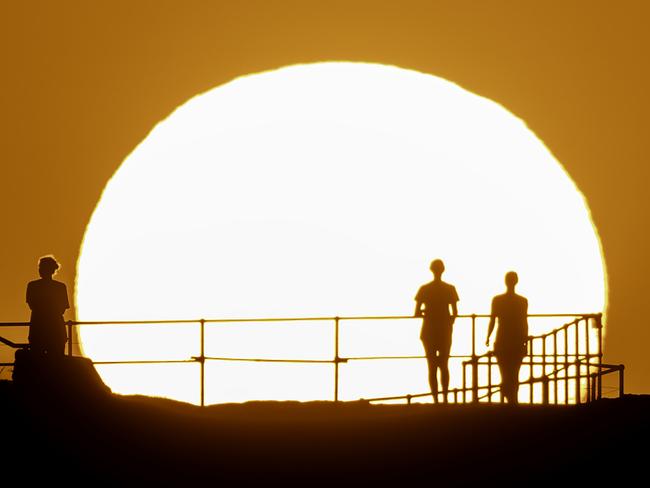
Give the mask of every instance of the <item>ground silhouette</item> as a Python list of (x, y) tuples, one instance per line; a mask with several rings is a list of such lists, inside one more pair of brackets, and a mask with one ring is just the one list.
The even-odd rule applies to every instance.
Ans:
[(164, 399), (99, 393), (102, 388), (53, 391), (19, 388), (10, 381), (0, 382), (0, 402), (3, 412), (4, 466), (31, 479), (44, 474), (50, 482), (68, 483), (170, 485), (277, 482), (292, 484), (410, 483), (424, 480), (442, 486), (516, 486), (554, 482), (599, 482), (616, 473), (619, 483), (645, 473), (645, 446), (649, 435), (650, 396), (629, 396), (614, 400), (602, 400), (585, 406), (557, 407), (494, 405), (371, 405), (364, 402), (335, 403), (327, 402), (257, 402), (200, 407)]

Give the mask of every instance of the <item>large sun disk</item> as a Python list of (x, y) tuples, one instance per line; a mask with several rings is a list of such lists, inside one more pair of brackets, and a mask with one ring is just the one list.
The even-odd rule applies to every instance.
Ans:
[[(191, 99), (153, 129), (146, 139), (130, 154), (108, 184), (87, 228), (78, 265), (76, 306), (79, 320), (181, 319), (207, 317), (406, 315), (412, 313), (416, 289), (431, 277), (427, 265), (436, 256), (446, 261), (445, 279), (457, 286), (461, 313), (486, 313), (492, 296), (502, 291), (504, 273), (514, 268), (520, 275), (520, 292), (528, 297), (532, 313), (601, 312), (605, 304), (605, 274), (598, 238), (582, 195), (554, 157), (524, 123), (499, 105), (434, 76), (390, 66), (359, 63), (318, 63), (294, 66), (243, 77)], [(210, 385), (209, 402), (271, 398), (308, 400), (327, 398), (332, 388), (329, 368), (254, 369), (216, 363), (210, 366), (216, 379)], [(213, 331), (208, 344), (221, 354), (320, 357), (331, 353), (331, 329), (307, 325), (286, 330), (229, 325)], [(196, 356), (197, 329), (140, 330), (95, 326), (81, 329), (84, 352), (92, 358), (159, 358)], [(346, 397), (411, 393), (406, 388), (428, 389), (424, 363), (385, 363), (347, 369)], [(106, 367), (99, 372), (115, 391), (156, 393), (196, 403), (198, 382), (174, 380), (157, 390), (155, 368)], [(351, 327), (343, 336), (350, 350), (364, 346), (384, 354), (393, 346), (416, 354), (421, 350), (415, 322), (407, 327), (394, 324), (387, 329)], [(457, 325), (454, 350), (466, 349), (468, 338), (466, 325)], [(560, 323), (546, 321), (532, 323), (534, 333), (547, 331)], [(377, 373), (392, 381), (375, 382)], [(178, 376), (195, 374), (187, 367)], [(267, 372), (274, 380), (260, 380)]]

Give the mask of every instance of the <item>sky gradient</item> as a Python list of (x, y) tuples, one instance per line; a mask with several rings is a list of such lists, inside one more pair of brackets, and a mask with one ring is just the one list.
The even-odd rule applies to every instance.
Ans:
[(57, 277), (67, 283), (72, 298), (76, 262), (85, 227), (107, 181), (125, 158), (159, 121), (190, 97), (245, 74), (297, 63), (333, 60), (365, 61), (390, 64), (434, 74), (497, 102), (524, 120), (560, 161), (586, 197), (601, 238), (609, 277), (608, 333), (604, 360), (626, 365), (626, 386), (629, 392), (650, 392), (650, 354), (650, 333), (645, 316), (648, 236), (648, 149), (650, 68), (647, 62), (650, 34), (647, 29), (650, 8), (644, 1), (535, 1), (450, 1), (210, 2), (205, 1), (5, 2), (0, 7), (0, 53), (4, 64), (0, 83), (1, 213), (3, 278), (0, 282), (1, 321), (27, 320), (29, 316), (24, 300), (25, 283), (36, 277), (36, 260), (43, 254), (54, 253), (64, 266)]

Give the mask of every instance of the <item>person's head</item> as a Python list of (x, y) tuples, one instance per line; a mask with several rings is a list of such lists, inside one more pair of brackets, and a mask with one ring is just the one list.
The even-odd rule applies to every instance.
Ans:
[(518, 282), (518, 277), (517, 273), (513, 271), (510, 271), (506, 273), (505, 278), (505, 283), (509, 291), (510, 290), (514, 290), (514, 289)]
[(436, 259), (432, 261), (430, 265), (430, 269), (436, 278), (440, 278), (443, 273), (445, 269), (443, 261), (439, 259)]
[(59, 269), (59, 264), (53, 256), (46, 256), (39, 259), (39, 275), (44, 278), (51, 278), (54, 273)]

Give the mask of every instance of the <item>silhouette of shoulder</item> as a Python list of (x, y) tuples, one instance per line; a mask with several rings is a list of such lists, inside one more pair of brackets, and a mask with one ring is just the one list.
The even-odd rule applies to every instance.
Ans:
[(439, 280), (435, 280), (420, 287), (415, 298), (418, 302), (424, 304), (424, 315), (425, 319), (436, 322), (440, 321), (447, 323), (451, 316), (449, 309), (450, 305), (454, 304), (459, 300), (458, 295), (454, 286)]
[(508, 293), (503, 293), (505, 294), (498, 295), (493, 298), (492, 305), (493, 312), (496, 316), (506, 311), (520, 308), (527, 307), (528, 303), (528, 299), (518, 294)]
[(434, 280), (420, 287), (416, 296), (416, 300), (426, 303), (430, 301), (442, 301), (446, 303), (452, 303), (459, 300), (456, 288), (452, 285), (443, 281), (436, 281)]
[(67, 288), (64, 283), (54, 280), (48, 280), (40, 279), (29, 282), (27, 286), (26, 300), (32, 309), (53, 308), (63, 311), (69, 308), (69, 303), (67, 293)]
[(511, 293), (506, 293), (494, 297), (492, 304), (492, 316), (498, 319), (499, 325), (497, 332), (496, 345), (502, 345), (509, 343), (518, 345), (527, 333), (527, 320), (528, 300), (523, 296)]

